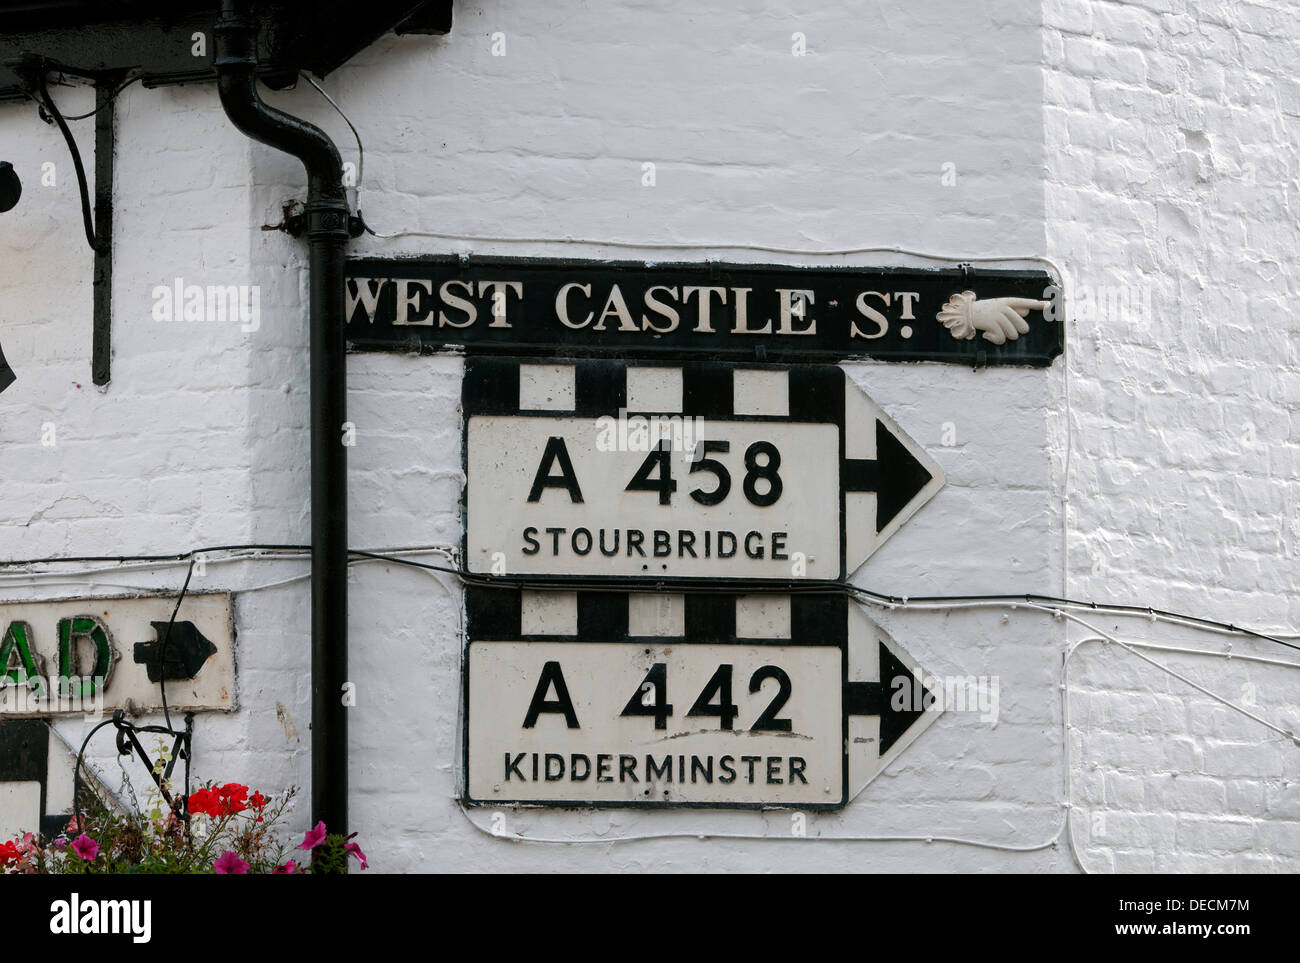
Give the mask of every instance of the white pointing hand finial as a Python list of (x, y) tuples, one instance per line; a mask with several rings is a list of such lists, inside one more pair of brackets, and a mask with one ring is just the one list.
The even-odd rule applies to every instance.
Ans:
[(947, 327), (955, 339), (964, 340), (973, 339), (977, 330), (983, 332), (983, 337), (995, 345), (1001, 345), (1009, 340), (1014, 341), (1029, 331), (1029, 325), (1024, 319), (1030, 310), (1044, 311), (1047, 305), (1045, 301), (1015, 297), (977, 299), (973, 291), (968, 290), (951, 296), (937, 315), (937, 319)]

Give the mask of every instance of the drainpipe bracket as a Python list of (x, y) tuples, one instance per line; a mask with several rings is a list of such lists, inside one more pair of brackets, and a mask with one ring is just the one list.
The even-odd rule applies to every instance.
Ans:
[[(332, 237), (339, 236), (338, 223), (335, 218), (341, 211), (332, 207), (328, 211), (322, 212), (323, 216), (317, 218), (314, 227), (309, 226), (312, 222), (305, 211), (287, 215), (281, 226), (285, 232), (296, 238), (307, 234), (311, 237)], [(359, 215), (346, 214), (346, 238), (354, 239), (363, 235), (368, 227)]]
[(346, 241), (350, 236), (350, 215), (345, 201), (341, 200), (320, 199), (309, 203), (304, 215), (305, 221), (305, 232), (309, 240), (337, 240)]

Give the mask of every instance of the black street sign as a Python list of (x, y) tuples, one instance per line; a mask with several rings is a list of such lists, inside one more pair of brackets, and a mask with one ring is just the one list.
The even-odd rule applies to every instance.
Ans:
[(751, 361), (822, 362), (869, 358), (892, 361), (937, 361), (976, 366), (995, 365), (1047, 366), (1064, 350), (1063, 309), (1059, 290), (1046, 272), (993, 270), (968, 267), (928, 270), (889, 268), (800, 267), (727, 263), (667, 263), (491, 258), (440, 256), (414, 259), (359, 258), (348, 262), (346, 286), (347, 341), (357, 350), (587, 355), (668, 359), (698, 357)]

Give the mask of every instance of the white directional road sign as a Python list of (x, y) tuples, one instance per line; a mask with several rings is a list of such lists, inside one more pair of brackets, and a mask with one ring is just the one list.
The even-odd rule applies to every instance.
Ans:
[(942, 708), (914, 660), (841, 593), (693, 594), (529, 591), (467, 587), (467, 649), (465, 661), (465, 796), (473, 804), (521, 803), (560, 806), (689, 807), (834, 809), (846, 804), (936, 719)]
[(566, 579), (735, 579), (776, 581), (845, 579), (943, 486), (945, 476), (937, 464), (835, 366), (725, 364), (714, 362), (667, 363), (585, 360), (545, 363), (493, 357), (467, 358), (463, 394), (465, 468), (465, 565), (474, 573)]
[(129, 706), (139, 712), (162, 707), (162, 684), (171, 710), (234, 709), (233, 606), (229, 592), (188, 593), (168, 629), (176, 604), (174, 596), (143, 596), (0, 602), (0, 716), (41, 716), (75, 712), (97, 714)]

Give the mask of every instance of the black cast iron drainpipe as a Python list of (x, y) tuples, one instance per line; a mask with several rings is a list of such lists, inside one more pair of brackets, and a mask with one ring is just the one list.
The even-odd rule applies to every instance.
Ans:
[(247, 0), (223, 0), (221, 18), (215, 26), (215, 60), (221, 104), (232, 123), (247, 136), (299, 158), (307, 169), (308, 193), (304, 216), (309, 243), (310, 331), (311, 597), (312, 647), (311, 822), (323, 821), (330, 832), (348, 834), (348, 733), (343, 691), (347, 678), (347, 565), (345, 403), (344, 271), (349, 219), (340, 154), (328, 136), (317, 127), (263, 103), (256, 88), (258, 24)]

